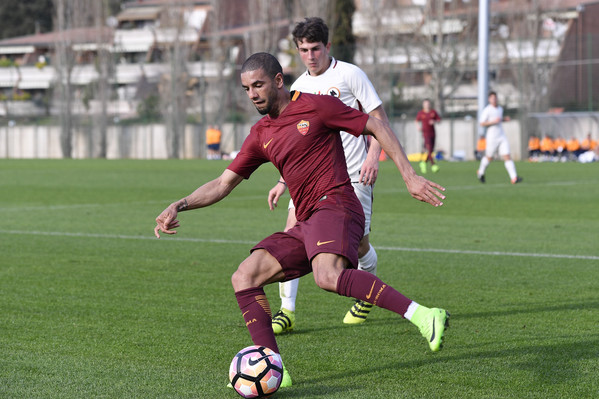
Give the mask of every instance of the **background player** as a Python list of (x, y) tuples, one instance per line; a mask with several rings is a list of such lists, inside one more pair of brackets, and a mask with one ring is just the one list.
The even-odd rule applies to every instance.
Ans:
[(432, 173), (436, 173), (439, 169), (439, 167), (435, 162), (433, 154), (436, 137), (435, 124), (442, 120), (436, 110), (432, 109), (430, 100), (425, 99), (422, 105), (422, 109), (417, 114), (416, 121), (421, 122), (420, 129), (422, 133), (424, 141), (424, 145), (426, 152), (426, 159), (419, 163), (420, 169), (423, 174), (427, 172), (427, 167), (426, 163), (430, 160)]
[(221, 159), (220, 147), (221, 141), (222, 132), (220, 130), (218, 126), (214, 126), (210, 125), (206, 131), (207, 158), (211, 160)]
[[(290, 89), (308, 93), (330, 95), (338, 98), (348, 106), (357, 109), (388, 123), (388, 119), (376, 90), (364, 72), (355, 65), (337, 60), (329, 55), (330, 47), (328, 27), (321, 18), (311, 17), (297, 24), (292, 33), (301, 60), (307, 69), (292, 85)], [(368, 144), (365, 136), (357, 137), (341, 131), (341, 136), (349, 175), (356, 194), (362, 205), (366, 218), (365, 231), (358, 250), (359, 268), (375, 275), (377, 270), (377, 255), (375, 249), (370, 245), (369, 240), (373, 196), (372, 189), (378, 175), (379, 161), (381, 146), (373, 137)], [(273, 318), (272, 324), (275, 334), (293, 330), (295, 323), (295, 309), (299, 278), (279, 284), (279, 289), (281, 300), (281, 308)], [(356, 324), (364, 322), (372, 307), (371, 303), (357, 300), (344, 317), (343, 322), (347, 324)], [(271, 209), (276, 205), (280, 197), (285, 191), (285, 185), (282, 180), (269, 192), (269, 205)], [(288, 215), (285, 231), (289, 230), (296, 224), (295, 209), (291, 200), (288, 209)]]
[(357, 269), (359, 242), (363, 234), (364, 222), (363, 211), (351, 185), (344, 160), (339, 131), (343, 130), (356, 134), (374, 134), (400, 172), (410, 195), (434, 206), (443, 206), (443, 187), (416, 175), (399, 141), (386, 123), (346, 106), (336, 98), (296, 92), (291, 96), (284, 86), (282, 69), (275, 57), (265, 53), (257, 53), (247, 59), (241, 69), (242, 85), (258, 111), (265, 116), (253, 126), (238, 155), (219, 177), (201, 186), (189, 195), (169, 205), (156, 219), (155, 235), (176, 233), (178, 212), (209, 206), (226, 197), (244, 178), (248, 178), (263, 163), (272, 162), (287, 182), (291, 196), (295, 203), (298, 222), (291, 230), (271, 235), (252, 248), (250, 256), (241, 263), (231, 279), (239, 306), (253, 342), (279, 352), (271, 323), (270, 307), (263, 288), (266, 284), (298, 277), (313, 272), (316, 284), (324, 290), (363, 300), (370, 298), (374, 304), (399, 314), (417, 326), (433, 351), (440, 350), (449, 315), (444, 309), (430, 309), (416, 303), (369, 273)]
[(511, 183), (514, 184), (521, 182), (522, 178), (517, 175), (515, 164), (511, 158), (509, 144), (507, 137), (503, 129), (502, 122), (510, 120), (509, 117), (504, 118), (503, 113), (503, 108), (497, 104), (497, 94), (493, 91), (488, 94), (489, 104), (485, 107), (481, 113), (479, 122), (481, 126), (486, 127), (486, 146), (485, 155), (481, 160), (477, 175), (478, 179), (485, 184), (485, 172), (487, 167), (492, 160), (496, 151), (504, 160), (504, 165), (509, 175)]

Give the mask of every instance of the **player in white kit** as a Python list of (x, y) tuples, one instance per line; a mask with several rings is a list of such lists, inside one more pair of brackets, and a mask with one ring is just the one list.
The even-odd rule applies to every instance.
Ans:
[[(308, 69), (291, 85), (291, 90), (337, 97), (347, 105), (360, 110), (388, 123), (388, 118), (382, 106), (382, 102), (365, 73), (355, 65), (337, 60), (329, 55), (328, 28), (321, 18), (307, 18), (302, 22), (298, 23), (293, 32), (293, 37), (302, 61)], [(362, 205), (366, 219), (364, 236), (359, 247), (359, 269), (364, 270), (376, 275), (377, 265), (377, 254), (369, 242), (369, 237), (372, 208), (372, 188), (377, 178), (379, 157), (381, 152), (380, 144), (373, 138), (369, 143), (362, 137), (357, 138), (345, 132), (341, 132), (342, 141), (349, 174), (355, 192)], [(299, 279), (280, 283), (281, 309), (273, 317), (272, 323), (275, 334), (293, 330), (295, 323), (295, 305)], [(347, 324), (356, 324), (364, 322), (372, 307), (370, 303), (363, 301), (356, 301), (343, 320)], [(280, 197), (285, 191), (285, 183), (281, 180), (269, 193), (268, 199), (270, 208), (274, 209)], [(286, 231), (293, 227), (296, 222), (294, 205), (290, 200)]]
[(479, 122), (481, 126), (486, 128), (486, 146), (485, 155), (481, 160), (477, 173), (478, 178), (482, 183), (486, 183), (485, 174), (486, 169), (496, 152), (503, 158), (505, 167), (509, 175), (511, 183), (514, 184), (521, 182), (522, 178), (517, 175), (516, 168), (514, 162), (511, 158), (509, 144), (507, 137), (503, 129), (502, 122), (510, 119), (503, 116), (503, 108), (497, 104), (497, 94), (491, 91), (488, 96), (489, 103), (483, 110), (480, 115)]

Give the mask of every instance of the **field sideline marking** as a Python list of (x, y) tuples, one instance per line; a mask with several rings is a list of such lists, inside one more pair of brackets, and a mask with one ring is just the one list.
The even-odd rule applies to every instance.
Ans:
[(555, 258), (570, 259), (599, 260), (599, 256), (587, 255), (550, 254), (533, 253), (511, 252), (489, 251), (465, 250), (440, 249), (428, 248), (416, 248), (394, 247), (390, 247), (376, 246), (376, 249), (395, 251), (412, 252), (421, 252), (442, 253), (457, 254), (480, 255), (506, 256), (523, 257)]
[[(46, 211), (79, 208), (118, 206), (126, 205), (126, 203), (115, 202), (113, 203), (88, 203), (56, 205), (6, 206), (0, 207), (0, 212)], [(453, 191), (466, 190), (470, 190), (482, 188), (503, 188), (513, 185), (509, 183), (496, 183), (494, 184), (484, 184), (486, 185), (477, 184), (461, 186), (451, 186), (448, 188), (449, 194)], [(582, 181), (560, 181), (537, 183), (527, 183), (527, 185), (536, 186), (542, 185), (547, 186), (569, 186), (599, 182), (594, 180)], [(254, 195), (252, 196), (235, 196), (227, 198), (226, 201), (238, 201), (259, 200), (263, 199), (266, 204), (267, 195)], [(375, 191), (380, 194), (385, 194), (406, 193), (408, 189), (401, 187), (396, 188), (382, 189)], [(164, 206), (170, 204), (173, 200), (159, 200), (145, 201), (137, 204), (148, 205), (155, 205)], [(289, 201), (287, 196), (280, 201)]]
[[(510, 187), (513, 186), (510, 182), (506, 183), (493, 183), (465, 185), (447, 186), (448, 194), (452, 191), (483, 189), (485, 188), (490, 189)], [(527, 182), (526, 185), (522, 185), (519, 187), (533, 186), (531, 187), (546, 186), (556, 186), (563, 187), (586, 184), (599, 182), (596, 180), (590, 180), (586, 181), (576, 180), (570, 181), (552, 181), (535, 183), (537, 182)], [(392, 194), (400, 192), (407, 192), (407, 189), (400, 187), (396, 188), (380, 189), (375, 191), (375, 199), (376, 197), (376, 193), (388, 194)]]
[[(111, 206), (122, 206), (128, 203), (115, 202), (113, 203), (87, 203), (75, 204), (53, 205), (11, 206), (0, 207), (0, 212), (5, 211), (11, 212), (34, 211), (42, 211), (81, 208), (106, 207)], [(237, 196), (225, 199), (227, 201), (242, 201), (263, 199), (266, 204), (267, 195), (263, 196), (244, 196), (246, 197)], [(168, 206), (168, 204), (172, 203), (172, 199), (170, 200), (160, 200), (146, 201), (137, 203), (143, 205), (158, 205), (161, 207)]]
[[(427, 248), (390, 247), (386, 246), (376, 246), (376, 250), (384, 250), (400, 252), (444, 253), (451, 254), (476, 255), (499, 256), (526, 257), (568, 259), (595, 260), (599, 260), (599, 256), (587, 255), (551, 254), (511, 252), (443, 249)], [(87, 238), (119, 239), (142, 240), (156, 240), (158, 239), (148, 233), (148, 236), (135, 236), (112, 234), (71, 233), (65, 232), (22, 231), (19, 230), (0, 230), (0, 234), (9, 234), (68, 237)], [(179, 237), (168, 239), (172, 242), (187, 242), (210, 243), (234, 244), (255, 245), (259, 240), (255, 241), (235, 240), (192, 238)]]

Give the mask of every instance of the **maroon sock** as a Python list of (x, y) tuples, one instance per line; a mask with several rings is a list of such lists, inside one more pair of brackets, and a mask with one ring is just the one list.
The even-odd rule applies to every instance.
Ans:
[(272, 328), (272, 316), (269, 304), (264, 292), (263, 288), (259, 287), (250, 288), (236, 292), (235, 295), (251, 337), (254, 344), (268, 347), (279, 354), (279, 351)]
[(386, 284), (377, 277), (365, 271), (353, 269), (344, 269), (340, 275), (337, 282), (337, 291), (339, 295), (356, 298), (373, 304), (377, 306), (394, 312), (403, 317), (412, 301), (396, 290)]

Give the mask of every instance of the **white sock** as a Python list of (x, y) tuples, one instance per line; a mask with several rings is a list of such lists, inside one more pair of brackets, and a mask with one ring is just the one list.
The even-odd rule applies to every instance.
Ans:
[(295, 305), (297, 294), (299, 282), (299, 278), (288, 281), (279, 283), (279, 290), (281, 301), (281, 307), (294, 312), (295, 310)]
[(419, 306), (419, 304), (413, 301), (412, 301), (407, 310), (405, 314), (404, 313), (404, 318), (411, 321), (411, 319), (414, 314), (414, 313)]
[(485, 174), (485, 171), (487, 167), (489, 164), (489, 159), (485, 156), (482, 157), (478, 171), (478, 175), (481, 176)]
[(358, 269), (361, 270), (366, 271), (376, 276), (378, 262), (378, 258), (377, 254), (371, 244), (369, 251), (363, 256), (359, 260), (358, 265)]
[(515, 164), (513, 160), (508, 160), (504, 162), (505, 169), (506, 169), (509, 175), (511, 180), (515, 179), (517, 176), (517, 174)]

